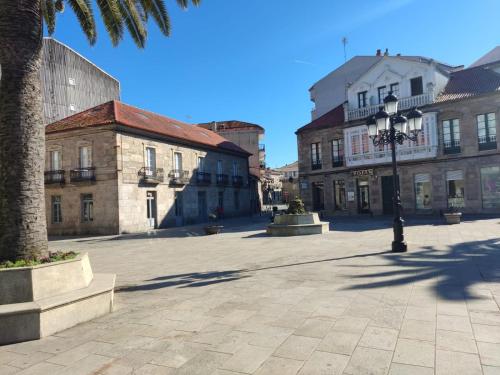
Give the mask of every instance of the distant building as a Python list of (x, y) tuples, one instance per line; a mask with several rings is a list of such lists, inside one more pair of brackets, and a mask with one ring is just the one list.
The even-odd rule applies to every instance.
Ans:
[(278, 168), (274, 169), (282, 174), (281, 181), (282, 179), (282, 199), (284, 203), (287, 203), (295, 198), (300, 196), (299, 185), (299, 174), (298, 161)]
[(307, 208), (333, 215), (344, 214), (393, 214), (393, 180), (391, 166), (391, 149), (387, 146), (375, 147), (368, 135), (366, 124), (368, 117), (376, 113), (388, 93), (392, 91), (399, 99), (399, 109), (404, 113), (416, 106), (424, 112), (423, 129), (416, 142), (408, 141), (397, 148), (402, 205), (405, 213), (427, 214), (437, 213), (456, 208), (465, 213), (500, 213), (500, 145), (497, 136), (500, 113), (500, 50), (498, 47), (467, 69), (444, 64), (427, 57), (380, 54), (353, 58), (313, 86), (311, 96), (316, 105), (311, 122), (297, 130), (300, 180), (300, 192)]
[(120, 82), (66, 45), (52, 38), (43, 38), (42, 56), (41, 79), (43, 100), (44, 124), (51, 123), (109, 101), (120, 99)]
[(263, 127), (259, 125), (246, 122), (231, 120), (233, 121), (221, 121), (197, 124), (203, 128), (208, 129), (219, 134), (237, 145), (251, 154), (249, 161), (250, 173), (253, 180), (253, 187), (252, 206), (254, 212), (258, 212), (263, 203), (262, 186), (262, 180), (266, 164), (265, 160), (266, 152), (265, 146), (263, 142), (265, 131)]
[(267, 168), (265, 169), (262, 181), (263, 203), (266, 205), (279, 204), (283, 203), (283, 173), (275, 169)]
[(160, 228), (207, 221), (210, 213), (216, 213), (225, 217), (247, 215), (251, 209), (250, 201), (248, 152), (218, 134), (203, 128), (191, 125), (115, 101), (111, 101), (48, 125), (46, 129), (46, 163), (45, 182), (48, 231), (52, 235), (75, 234), (112, 234), (144, 231), (154, 228)]

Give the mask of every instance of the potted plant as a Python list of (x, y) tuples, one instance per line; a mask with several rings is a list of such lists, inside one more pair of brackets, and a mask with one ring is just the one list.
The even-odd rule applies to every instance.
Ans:
[(216, 212), (208, 214), (209, 221), (209, 225), (205, 226), (204, 228), (205, 234), (210, 235), (219, 234), (223, 228), (223, 226), (218, 224), (219, 216), (217, 213), (218, 211), (217, 209)]
[(447, 224), (458, 224), (461, 222), (461, 218), (462, 214), (456, 206), (452, 205), (451, 205), (448, 211), (449, 212), (444, 213), (444, 216)]

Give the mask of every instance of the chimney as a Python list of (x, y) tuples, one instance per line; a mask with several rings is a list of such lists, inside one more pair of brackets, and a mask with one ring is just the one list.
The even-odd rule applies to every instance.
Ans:
[(388, 48), (386, 48), (384, 54), (384, 56), (389, 56), (389, 52)]
[(382, 49), (377, 49), (376, 54), (376, 56), (381, 56), (382, 55), (381, 50)]

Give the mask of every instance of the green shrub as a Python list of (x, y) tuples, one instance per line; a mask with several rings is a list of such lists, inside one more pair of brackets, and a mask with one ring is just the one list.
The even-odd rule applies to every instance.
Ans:
[(298, 197), (297, 197), (289, 203), (289, 206), (286, 213), (289, 214), (304, 214), (306, 213), (303, 201)]
[(28, 260), (21, 259), (14, 262), (10, 261), (7, 261), (0, 263), (0, 269), (11, 268), (15, 268), (33, 266), (60, 261), (73, 259), (79, 254), (73, 251), (67, 252), (56, 251), (58, 252), (51, 252), (48, 257), (38, 259)]

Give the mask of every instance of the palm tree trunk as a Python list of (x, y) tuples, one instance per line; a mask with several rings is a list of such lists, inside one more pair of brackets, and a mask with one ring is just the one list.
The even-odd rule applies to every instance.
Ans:
[(45, 211), (44, 180), (45, 135), (42, 117), (42, 101), (40, 85), (40, 76), (42, 37), (42, 22), (40, 6), (40, 0), (0, 0), (0, 64), (1, 68), (0, 89), (0, 260), (31, 259), (46, 255), (48, 249)]

